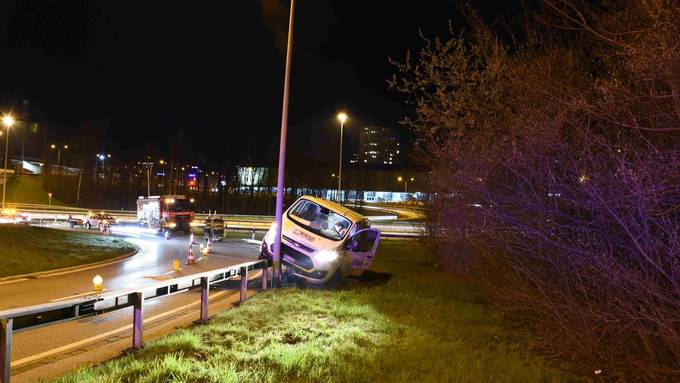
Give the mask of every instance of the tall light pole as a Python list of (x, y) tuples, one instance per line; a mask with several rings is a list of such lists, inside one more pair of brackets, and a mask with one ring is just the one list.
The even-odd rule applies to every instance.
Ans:
[(151, 197), (150, 196), (150, 173), (154, 163), (149, 161), (150, 162), (144, 162), (141, 164), (145, 167), (147, 176), (147, 198)]
[(67, 145), (59, 146), (55, 144), (50, 144), (50, 148), (54, 150), (55, 148), (57, 151), (57, 170), (58, 184), (59, 184), (61, 172), (60, 164), (61, 154), (61, 149), (67, 150), (70, 147)]
[(272, 262), (273, 264), (273, 281), (274, 287), (280, 287), (281, 261), (281, 254), (282, 216), (283, 212), (284, 186), (285, 159), (286, 151), (287, 126), (289, 97), (290, 77), (292, 53), (294, 14), (294, 10), (295, 0), (291, 0), (290, 7), (288, 35), (285, 68), (282, 113), (280, 143), (277, 182), (276, 209), (275, 228), (274, 251)]
[(343, 136), (344, 124), (347, 119), (347, 113), (342, 112), (337, 115), (337, 117), (340, 122), (340, 138), (339, 159), (338, 182), (337, 197), (337, 201), (340, 202), (341, 185), (342, 179), (342, 165), (343, 143)]
[(161, 181), (162, 185), (161, 189), (161, 193), (163, 193), (163, 189), (165, 188), (165, 166), (166, 162), (165, 161), (161, 159), (158, 164), (162, 166), (162, 176)]
[(410, 180), (412, 183), (415, 179), (412, 177), (409, 179), (403, 178), (405, 177), (399, 176), (397, 179), (400, 183), (403, 179), (404, 183), (404, 193), (407, 193), (407, 189), (408, 181)]
[(14, 118), (10, 115), (6, 115), (2, 117), (2, 122), (6, 129), (6, 133), (5, 134), (6, 138), (4, 162), (3, 181), (2, 206), (3, 210), (5, 207), (6, 186), (7, 182), (7, 172), (8, 152), (8, 148), (9, 130), (14, 123)]

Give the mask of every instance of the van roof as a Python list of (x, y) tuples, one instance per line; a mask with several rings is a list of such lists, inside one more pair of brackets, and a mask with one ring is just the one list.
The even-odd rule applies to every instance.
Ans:
[(311, 201), (317, 204), (342, 215), (347, 218), (353, 222), (357, 222), (366, 219), (366, 217), (335, 202), (312, 196), (305, 195), (300, 198), (302, 199), (306, 199)]

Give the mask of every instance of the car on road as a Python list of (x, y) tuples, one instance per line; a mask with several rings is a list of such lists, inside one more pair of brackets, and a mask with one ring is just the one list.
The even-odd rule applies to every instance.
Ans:
[[(282, 217), (281, 260), (294, 276), (312, 284), (320, 285), (336, 283), (348, 277), (361, 275), (372, 264), (380, 239), (380, 230), (370, 228), (370, 222), (362, 215), (334, 202), (311, 196), (303, 196), (288, 208)], [(264, 236), (260, 249), (260, 259), (272, 259), (274, 250), (275, 229), (274, 224)]]
[(96, 229), (100, 230), (116, 223), (116, 219), (112, 216), (103, 212), (101, 213), (90, 214), (87, 218), (83, 223), (83, 226), (87, 229)]
[(15, 223), (13, 224), (19, 223), (28, 224), (31, 218), (27, 215), (18, 213), (15, 209), (6, 209), (0, 212), (0, 223)]
[(85, 224), (84, 223), (83, 219), (79, 218), (75, 218), (70, 214), (69, 214), (67, 219), (66, 222), (71, 228), (83, 226)]

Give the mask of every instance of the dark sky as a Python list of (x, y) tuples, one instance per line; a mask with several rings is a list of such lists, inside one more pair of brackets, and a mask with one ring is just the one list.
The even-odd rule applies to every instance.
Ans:
[[(1, 0), (0, 6), (0, 71), (3, 75), (0, 92), (8, 102), (22, 94), (30, 97), (37, 115), (50, 122), (51, 135), (67, 138), (76, 132), (75, 127), (86, 119), (108, 123), (108, 143), (101, 144), (121, 157), (133, 158), (155, 147), (160, 154), (167, 150), (167, 135), (180, 130), (187, 132), (187, 143), (199, 154), (220, 163), (226, 156), (263, 160), (277, 147), (280, 128), (285, 39), (288, 1), (250, 0), (211, 2), (75, 0)], [(347, 125), (350, 145), (355, 127), (365, 122), (375, 122), (404, 131), (396, 122), (407, 112), (398, 96), (388, 91), (384, 81), (393, 73), (387, 57), (402, 58), (407, 49), (417, 50), (422, 44), (418, 35), (419, 27), (428, 35), (446, 35), (449, 19), (460, 25), (454, 1), (438, 0), (402, 1), (298, 0), (296, 7), (295, 39), (290, 117), (290, 146), (302, 151), (307, 146), (321, 148), (338, 146), (334, 113), (345, 108), (352, 118)]]

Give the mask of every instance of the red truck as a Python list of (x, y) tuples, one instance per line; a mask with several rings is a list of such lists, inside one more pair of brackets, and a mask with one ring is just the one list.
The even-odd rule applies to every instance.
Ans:
[(176, 232), (180, 231), (189, 235), (194, 217), (193, 198), (188, 198), (184, 195), (165, 195), (161, 196), (140, 197), (137, 201), (137, 216), (139, 225), (158, 230), (160, 233), (171, 232)]

